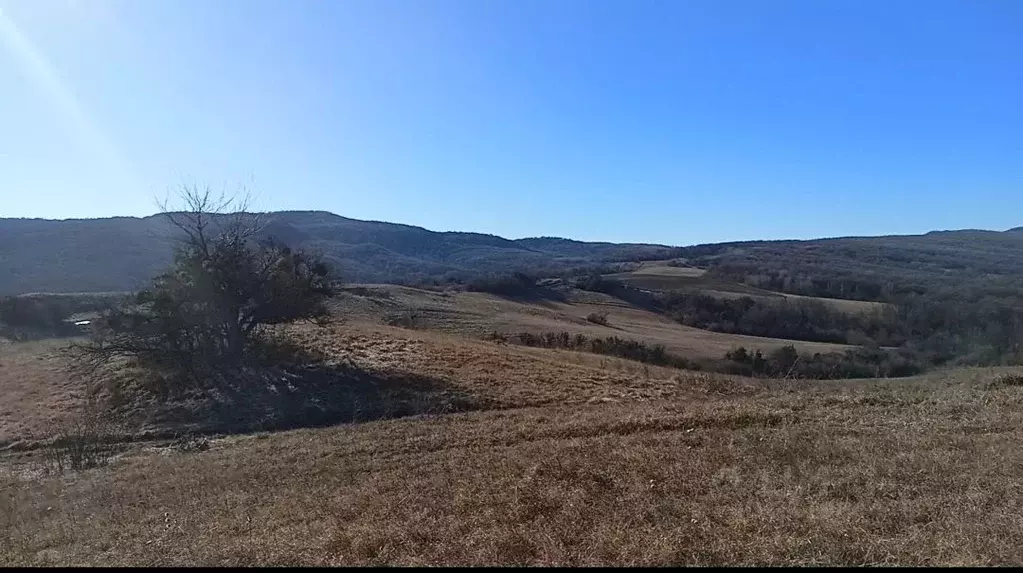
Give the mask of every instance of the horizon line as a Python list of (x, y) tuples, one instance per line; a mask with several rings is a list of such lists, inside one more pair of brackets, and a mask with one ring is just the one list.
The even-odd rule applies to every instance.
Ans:
[[(321, 209), (284, 209), (272, 211), (245, 211), (225, 213), (219, 215), (250, 214), (324, 214), (352, 221), (409, 227), (431, 233), (444, 234), (470, 234), (490, 236), (512, 241), (522, 241), (536, 239), (546, 239), (565, 240), (582, 243), (599, 243), (621, 245), (640, 245), (676, 248), (742, 243), (777, 242), (801, 242), (827, 240), (907, 237), (924, 236), (935, 233), (972, 232), (1005, 233), (1023, 230), (1023, 226), (1017, 226), (1002, 230), (975, 228), (945, 229), (934, 229), (922, 233), (908, 234), (857, 235), (825, 236), (806, 238), (778, 238), (770, 239), (758, 238), (712, 242), (694, 243), (687, 245), (675, 245), (645, 242), (617, 242), (602, 240), (592, 241), (552, 235), (530, 236), (515, 238), (507, 238), (496, 234), (477, 231), (451, 230), (438, 231), (414, 224), (368, 219), (357, 219)], [(80, 217), (58, 218), (34, 217), (0, 217), (0, 221), (33, 221), (56, 222), (97, 221), (123, 219), (144, 220), (158, 217), (166, 213), (159, 212), (144, 216), (126, 215), (117, 215), (102, 217)], [(169, 211), (168, 213), (184, 213), (184, 211)]]

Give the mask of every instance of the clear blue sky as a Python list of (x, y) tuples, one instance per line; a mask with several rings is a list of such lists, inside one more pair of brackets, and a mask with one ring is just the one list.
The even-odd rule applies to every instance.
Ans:
[(58, 218), (152, 214), (154, 198), (184, 180), (251, 188), (261, 210), (296, 209), (327, 210), (350, 217), (415, 224), (436, 230), (472, 230), (512, 237), (555, 235), (582, 239), (687, 244), (725, 240), (923, 232), (956, 228), (1002, 229), (1023, 224), (1023, 1), (864, 0), (749, 1), (349, 0), (0, 0), (0, 215)]

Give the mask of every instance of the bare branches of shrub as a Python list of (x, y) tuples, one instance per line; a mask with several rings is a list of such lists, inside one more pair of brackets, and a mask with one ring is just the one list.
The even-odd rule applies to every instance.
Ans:
[(67, 471), (81, 471), (105, 465), (111, 459), (113, 452), (110, 446), (112, 433), (109, 424), (93, 411), (86, 411), (73, 419), (62, 422), (57, 426), (52, 443), (45, 452), (45, 459), (49, 467), (58, 474)]
[(260, 216), (244, 212), (248, 201), (213, 195), (208, 188), (186, 187), (181, 191), (182, 210), (173, 211), (163, 202), (164, 215), (180, 233), (172, 266), (128, 302), (97, 321), (93, 340), (74, 349), (80, 364), (94, 372), (119, 361), (139, 365), (155, 372), (168, 373), (174, 385), (201, 387), (219, 378), (210, 374), (218, 369), (235, 368), (254, 356), (260, 334), (268, 326), (303, 319), (317, 321), (330, 315), (325, 303), (335, 292), (335, 281), (330, 268), (319, 255), (293, 249), (260, 234), (264, 228)]

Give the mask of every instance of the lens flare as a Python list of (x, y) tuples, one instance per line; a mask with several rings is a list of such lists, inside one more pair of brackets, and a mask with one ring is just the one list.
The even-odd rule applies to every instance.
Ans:
[(111, 177), (117, 178), (121, 183), (134, 184), (137, 180), (116, 147), (91, 118), (46, 58), (18, 28), (14, 22), (0, 8), (0, 45), (12, 54), (26, 76), (52, 105), (55, 113), (61, 116), (63, 125), (69, 136), (75, 139), (87, 153), (94, 154)]

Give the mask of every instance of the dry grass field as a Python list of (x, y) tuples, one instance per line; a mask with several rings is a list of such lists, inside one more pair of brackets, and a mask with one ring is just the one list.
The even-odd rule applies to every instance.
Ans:
[(57, 351), (68, 342), (51, 340), (25, 343), (11, 343), (0, 339), (0, 442), (0, 448), (18, 440), (32, 440), (46, 438), (54, 427), (77, 411), (84, 393), (68, 379), (65, 366)]
[[(190, 451), (156, 439), (117, 444), (107, 465), (79, 472), (55, 473), (42, 448), (26, 447), (81, 402), (81, 394), (63, 372), (54, 342), (4, 348), (0, 360), (0, 389), (4, 394), (4, 446), (0, 448), (0, 565), (537, 565), (820, 564), (987, 565), (1023, 563), (1022, 479), (1023, 386), (1001, 382), (1013, 369), (954, 369), (906, 379), (815, 382), (760, 380), (678, 371), (585, 353), (519, 347), (475, 339), (473, 328), (525, 322), (512, 302), (481, 295), (440, 295), (430, 304), (461, 309), (464, 314), (423, 311), (418, 329), (381, 326), (379, 317), (403, 307), (406, 290), (388, 286), (389, 299), (349, 294), (350, 320), (327, 328), (296, 324), (288, 329), (295, 339), (368, 376), (364, 391), (413, 383), (425, 406), (464, 396), (461, 412), (425, 407), (327, 427), (213, 436), (207, 449)], [(571, 322), (557, 316), (579, 303), (536, 303), (538, 324)], [(612, 311), (610, 324), (627, 323), (631, 310)], [(494, 304), (491, 321), (480, 325), (478, 311)], [(327, 383), (346, 388), (355, 382), (340, 375)]]
[(840, 311), (851, 314), (855, 313), (868, 314), (882, 309), (886, 304), (881, 302), (826, 298), (822, 297), (813, 297), (786, 293), (754, 294), (739, 292), (734, 292), (706, 289), (699, 292), (719, 298), (736, 298), (748, 296), (754, 299), (769, 300), (779, 300), (783, 298), (791, 301), (808, 300), (821, 302), (827, 304)]
[(883, 307), (885, 303), (804, 296), (771, 291), (739, 283), (706, 277), (704, 270), (696, 268), (667, 266), (663, 261), (651, 261), (630, 272), (607, 275), (634, 287), (655, 290), (694, 289), (706, 294), (721, 298), (735, 298), (747, 296), (757, 299), (816, 300), (832, 306), (841, 311), (849, 313), (867, 313), (875, 311)]
[[(523, 332), (566, 332), (593, 337), (617, 336), (653, 344), (662, 344), (671, 352), (693, 359), (719, 359), (738, 345), (767, 352), (791, 343), (802, 353), (845, 351), (850, 347), (839, 344), (805, 342), (720, 333), (684, 326), (666, 317), (631, 305), (608, 295), (571, 289), (563, 293), (563, 300), (516, 301), (484, 293), (458, 292), (438, 292), (388, 285), (368, 285), (349, 290), (343, 299), (347, 315), (365, 322), (380, 322), (390, 316), (402, 316), (409, 312), (414, 313), (419, 328), (441, 331), (473, 338), (481, 338), (492, 332), (511, 334)], [(585, 317), (595, 312), (608, 312), (608, 326), (589, 323)]]
[[(563, 300), (516, 301), (483, 293), (437, 292), (390, 285), (367, 285), (350, 289), (341, 298), (345, 323), (335, 326), (328, 337), (318, 329), (299, 328), (297, 336), (308, 347), (322, 347), (328, 355), (353, 357), (360, 367), (387, 377), (418, 376), (441, 380), (456, 378), (450, 371), (452, 365), (464, 363), (476, 369), (471, 389), (453, 385), (452, 394), (470, 392), (501, 404), (507, 401), (497, 389), (483, 391), (479, 385), (499, 374), (506, 380), (500, 392), (517, 393), (509, 404), (535, 404), (537, 399), (525, 395), (545, 396), (554, 401), (593, 398), (575, 382), (589, 383), (590, 376), (561, 373), (564, 364), (591, 364), (601, 369), (596, 378), (650, 371), (654, 367), (629, 361), (568, 351), (548, 351), (518, 347), (502, 348), (481, 340), (492, 332), (506, 333), (562, 331), (594, 337), (616, 336), (665, 346), (669, 351), (685, 357), (717, 359), (738, 345), (769, 351), (792, 343), (802, 352), (825, 352), (845, 349), (844, 345), (801, 342), (716, 333), (688, 327), (603, 294), (572, 290)], [(85, 392), (70, 382), (58, 349), (68, 342), (42, 341), (0, 345), (0, 391), (5, 396), (0, 421), (0, 445), (32, 442), (47, 438), (59, 423), (78, 410)], [(369, 355), (362, 347), (367, 337), (378, 336), (381, 329), (389, 331), (389, 341)], [(412, 313), (415, 317), (415, 330), (388, 328), (381, 323)], [(565, 379), (563, 394), (550, 398), (549, 376)], [(592, 312), (608, 312), (608, 326), (589, 323), (585, 317)], [(541, 375), (532, 370), (534, 362), (544, 366)], [(427, 354), (421, 341), (430, 339), (432, 346)], [(668, 370), (668, 378), (679, 372)]]

